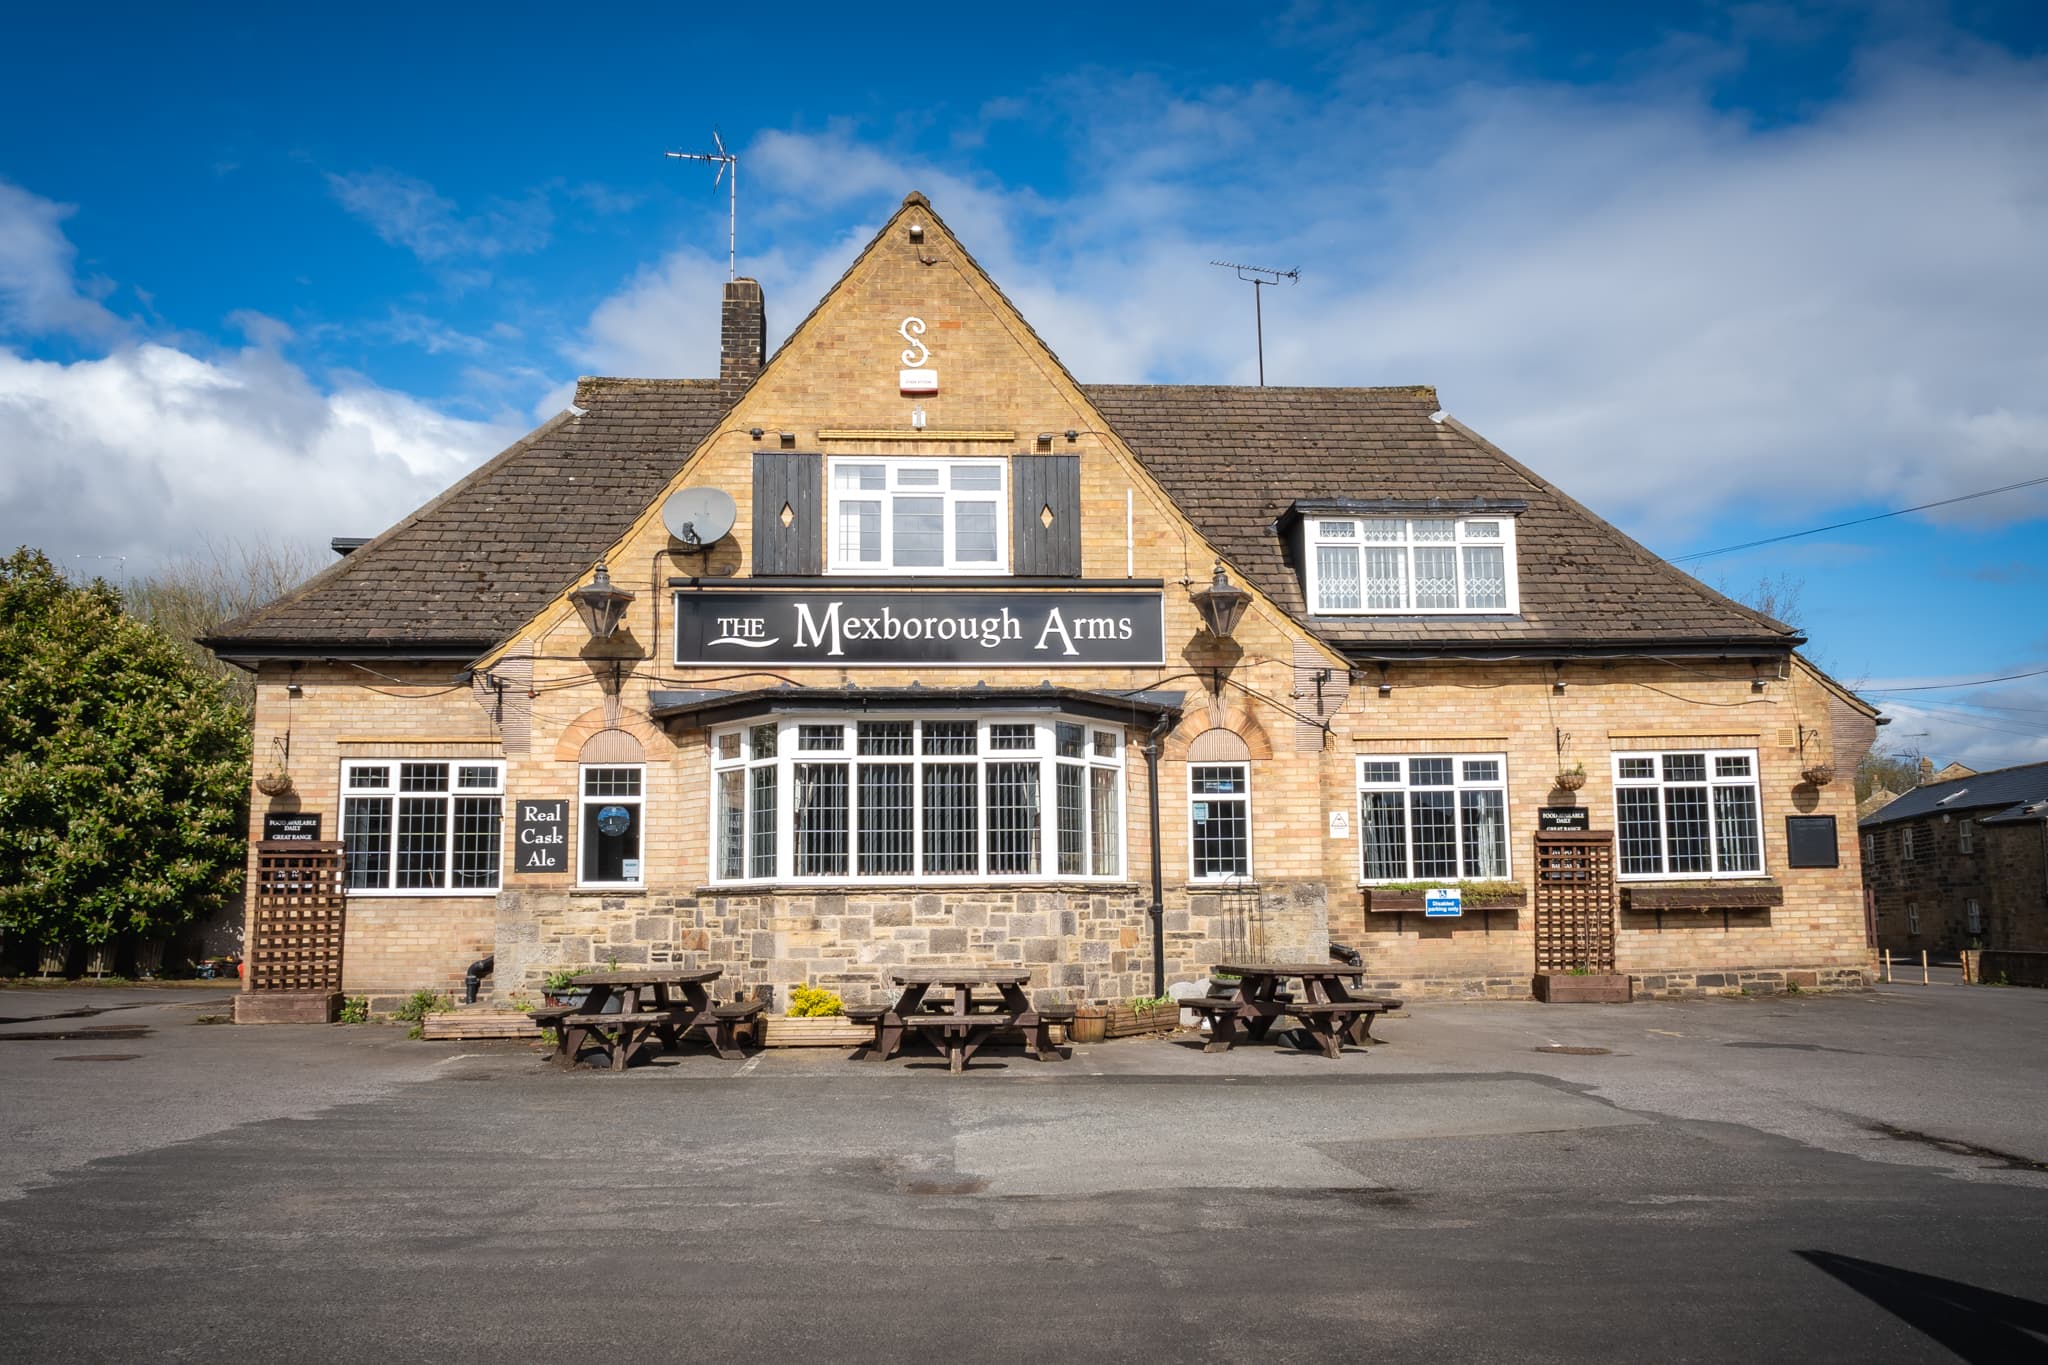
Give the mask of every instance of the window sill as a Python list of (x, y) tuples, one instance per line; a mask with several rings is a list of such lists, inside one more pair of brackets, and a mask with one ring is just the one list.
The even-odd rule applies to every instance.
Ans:
[(1621, 884), (1622, 908), (1631, 911), (1749, 909), (1770, 908), (1783, 904), (1783, 888), (1772, 879), (1727, 880)]
[(916, 895), (963, 891), (976, 892), (1136, 892), (1139, 884), (1126, 880), (1041, 879), (1037, 880), (960, 880), (874, 881), (778, 881), (768, 880), (707, 884), (696, 888), (695, 895), (708, 896), (755, 893)]
[(570, 888), (571, 894), (582, 894), (612, 896), (645, 896), (649, 889), (643, 884), (618, 885), (602, 884), (578, 884)]
[[(1420, 892), (1390, 891), (1363, 883), (1360, 888), (1365, 900), (1367, 913), (1424, 913), (1426, 895)], [(1529, 895), (1525, 892), (1485, 899), (1468, 898), (1463, 901), (1461, 909), (1471, 912), (1494, 911), (1514, 911), (1527, 908)]]
[(345, 895), (350, 898), (416, 899), (470, 899), (495, 898), (502, 888), (488, 888), (438, 889), (402, 889), (346, 888)]

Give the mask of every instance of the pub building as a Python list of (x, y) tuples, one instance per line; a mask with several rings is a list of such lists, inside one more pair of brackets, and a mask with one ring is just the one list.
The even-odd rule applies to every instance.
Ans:
[(1042, 1004), (1114, 1001), (1201, 979), (1221, 960), (1359, 957), (1368, 987), (1407, 996), (1527, 997), (1544, 974), (1625, 973), (1636, 995), (1864, 986), (1871, 970), (1848, 777), (1875, 734), (1876, 713), (1798, 654), (1801, 635), (1677, 571), (1442, 409), (1434, 389), (1084, 384), (1071, 375), (921, 196), (913, 192), (771, 359), (759, 285), (726, 284), (717, 379), (583, 378), (571, 407), (285, 597), (215, 630), (211, 648), (257, 676), (256, 767), (286, 769), (288, 793), (254, 800), (251, 871), (292, 837), (341, 857), (341, 990), (382, 1002), (422, 988), (451, 992), (487, 956), (491, 996), (529, 999), (549, 971), (603, 964), (722, 968), (722, 990), (827, 986), (852, 1003), (882, 999), (889, 969), (911, 962), (1027, 966)]

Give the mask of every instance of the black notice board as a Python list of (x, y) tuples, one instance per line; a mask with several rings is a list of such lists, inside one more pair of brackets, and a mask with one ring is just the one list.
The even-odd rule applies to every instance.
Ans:
[(1569, 806), (1565, 807), (1538, 807), (1538, 830), (1543, 833), (1564, 832), (1587, 832), (1590, 828), (1589, 808), (1584, 806)]
[(320, 842), (322, 816), (318, 813), (288, 812), (264, 812), (263, 840), (273, 842)]
[(567, 827), (568, 802), (564, 800), (542, 801), (521, 800), (516, 803), (516, 846), (514, 871), (518, 873), (556, 873), (566, 871)]
[(1788, 852), (1788, 866), (1795, 867), (1831, 868), (1840, 866), (1836, 816), (1786, 816)]

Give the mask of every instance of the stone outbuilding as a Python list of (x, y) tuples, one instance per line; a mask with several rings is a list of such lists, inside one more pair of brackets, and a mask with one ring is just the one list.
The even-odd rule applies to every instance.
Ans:
[(2048, 953), (2048, 762), (1982, 772), (1952, 766), (1886, 804), (1859, 822), (1866, 883), (1879, 947), (1914, 957), (1923, 951), (1947, 955), (1966, 949)]
[(911, 194), (771, 359), (759, 285), (728, 284), (718, 378), (584, 378), (571, 407), (286, 597), (215, 631), (213, 649), (257, 674), (257, 753), (288, 752), (293, 792), (254, 804), (251, 839), (291, 831), (345, 844), (347, 992), (381, 997), (454, 986), (485, 955), (499, 996), (531, 992), (550, 970), (599, 963), (719, 966), (729, 984), (776, 993), (810, 982), (871, 1000), (892, 966), (918, 960), (1026, 964), (1046, 999), (1111, 1001), (1202, 978), (1219, 959), (1358, 953), (1369, 985), (1406, 994), (1526, 997), (1535, 973), (1584, 965), (1628, 973), (1640, 994), (1864, 985), (1871, 961), (1859, 890), (1851, 774), (1874, 734), (1875, 712), (1800, 657), (1801, 635), (1677, 571), (1444, 410), (1434, 389), (1081, 384), (919, 195)]

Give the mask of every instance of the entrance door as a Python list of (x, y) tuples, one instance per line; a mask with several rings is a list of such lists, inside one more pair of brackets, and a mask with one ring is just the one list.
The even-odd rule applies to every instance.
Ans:
[(1616, 965), (1614, 849), (1612, 832), (1537, 833), (1532, 894), (1537, 972), (1546, 973), (1585, 969), (1595, 973), (1612, 973)]

